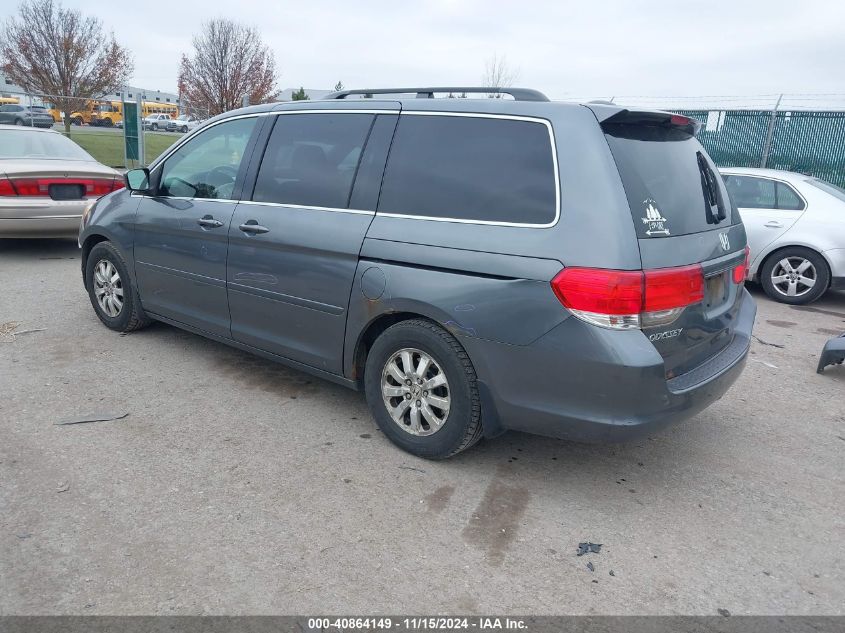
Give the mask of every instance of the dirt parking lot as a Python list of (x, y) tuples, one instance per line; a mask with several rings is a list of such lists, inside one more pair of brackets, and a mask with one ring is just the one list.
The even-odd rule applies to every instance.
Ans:
[[(775, 304), (753, 289), (760, 308), (747, 370), (726, 397), (690, 422), (644, 440), (622, 445), (588, 446), (511, 433), (442, 463), (426, 462), (398, 451), (381, 435), (370, 416), (362, 395), (162, 324), (123, 337), (104, 328), (96, 318), (82, 287), (76, 243), (52, 241), (0, 243), (0, 325), (18, 321), (17, 334), (0, 334), (0, 614), (291, 614), (336, 613), (690, 614), (845, 614), (845, 483), (845, 366), (814, 373), (825, 340), (845, 329), (845, 294), (832, 295), (805, 309)], [(121, 420), (56, 427), (58, 420), (101, 412), (129, 413)], [(599, 554), (575, 555), (581, 541), (604, 544)]]

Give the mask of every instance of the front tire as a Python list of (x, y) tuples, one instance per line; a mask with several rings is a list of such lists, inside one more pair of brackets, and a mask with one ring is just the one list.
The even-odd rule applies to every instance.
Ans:
[(151, 322), (143, 311), (137, 294), (134, 288), (126, 265), (121, 255), (113, 245), (107, 241), (96, 244), (91, 250), (86, 261), (85, 278), (90, 300), (95, 312), (102, 323), (111, 329), (120, 332), (130, 332), (144, 327)]
[(158, 125), (155, 123), (154, 122), (151, 126), (151, 131), (157, 131), (158, 129)]
[(830, 271), (826, 261), (819, 253), (805, 247), (787, 247), (771, 254), (766, 260), (760, 271), (760, 280), (766, 294), (775, 301), (793, 305), (808, 304), (820, 298), (830, 285)]
[(403, 450), (420, 457), (430, 459), (448, 458), (474, 445), (482, 436), (481, 409), (476, 373), (467, 353), (454, 336), (436, 324), (422, 319), (414, 319), (391, 326), (376, 339), (367, 356), (364, 379), (367, 402), (378, 425), (388, 438)]

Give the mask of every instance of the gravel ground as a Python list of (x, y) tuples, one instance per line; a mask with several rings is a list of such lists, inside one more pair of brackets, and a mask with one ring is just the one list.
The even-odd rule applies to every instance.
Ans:
[[(75, 243), (54, 241), (0, 243), (0, 325), (18, 321), (17, 331), (44, 329), (0, 338), (0, 614), (287, 614), (334, 613), (709, 614), (843, 614), (845, 602), (843, 450), (845, 446), (845, 366), (814, 373), (824, 341), (845, 329), (845, 294), (834, 294), (803, 310), (774, 303), (755, 290), (759, 311), (750, 361), (741, 379), (723, 399), (691, 421), (644, 440), (622, 445), (589, 446), (511, 433), (442, 463), (425, 462), (396, 450), (375, 427), (362, 395), (162, 324), (122, 337), (100, 325), (82, 288)], [(96, 412), (129, 413), (123, 420), (55, 427), (58, 420)], [(578, 542), (603, 543), (600, 553), (576, 557)]]

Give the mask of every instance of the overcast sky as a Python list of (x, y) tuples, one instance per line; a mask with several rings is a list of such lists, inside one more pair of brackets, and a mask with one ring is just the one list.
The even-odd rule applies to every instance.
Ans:
[[(407, 2), (400, 0), (279, 0), (220, 2), (192, 0), (104, 3), (100, 0), (66, 0), (64, 4), (98, 16), (135, 55), (134, 86), (175, 92), (180, 54), (191, 51), (191, 37), (205, 18), (227, 16), (257, 27), (274, 52), (279, 72), (279, 87), (331, 88), (340, 79), (346, 87), (368, 87), (446, 84), (480, 84), (485, 61), (495, 52), (520, 72), (516, 85), (540, 89), (553, 98), (625, 95), (744, 95), (782, 93), (845, 93), (845, 3), (836, 0), (789, 2), (735, 0), (731, 2), (612, 1), (418, 0)], [(0, 11), (4, 18), (15, 8), (16, 0), (8, 0)]]

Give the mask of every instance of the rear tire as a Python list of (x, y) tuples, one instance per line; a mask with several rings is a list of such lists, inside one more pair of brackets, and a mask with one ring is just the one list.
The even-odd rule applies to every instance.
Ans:
[(148, 325), (151, 321), (145, 314), (133, 285), (125, 262), (115, 247), (108, 240), (97, 244), (92, 248), (86, 261), (85, 272), (85, 280), (92, 306), (100, 321), (109, 328), (119, 332), (128, 332), (140, 329)]
[[(761, 268), (760, 281), (766, 294), (775, 301), (793, 305), (803, 305), (818, 300), (826, 291), (830, 284), (830, 270), (824, 258), (818, 252), (802, 247), (786, 247), (769, 255)], [(812, 280), (812, 286), (807, 285)]]
[(21, 119), (16, 119), (15, 121), (15, 125), (18, 126), (22, 126), (24, 125), (24, 121)]
[[(421, 318), (401, 322), (389, 328), (378, 337), (368, 352), (364, 379), (367, 402), (378, 425), (388, 438), (403, 450), (425, 459), (442, 459), (450, 457), (474, 445), (482, 438), (481, 408), (476, 373), (467, 353), (454, 336), (436, 324)], [(413, 372), (408, 372), (408, 387), (400, 369), (406, 365), (402, 353), (408, 354)], [(388, 406), (395, 412), (400, 409), (404, 405), (398, 421), (391, 415)], [(389, 368), (400, 368), (399, 381)], [(423, 367), (423, 357), (431, 361)], [(441, 374), (446, 380), (433, 380)], [(415, 407), (417, 411), (416, 418), (412, 417)], [(448, 410), (443, 408), (443, 403), (448, 403)], [(423, 391), (428, 384), (430, 390)]]
[(181, 129), (182, 134), (183, 133), (187, 133), (188, 131), (188, 130), (187, 126), (183, 126)]

